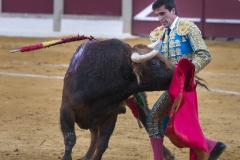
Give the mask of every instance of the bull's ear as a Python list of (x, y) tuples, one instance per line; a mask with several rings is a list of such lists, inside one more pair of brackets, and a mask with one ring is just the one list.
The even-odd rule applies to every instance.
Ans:
[(133, 66), (133, 69), (135, 73), (139, 73), (142, 74), (143, 70), (144, 67), (142, 63), (138, 63), (132, 62)]
[(140, 79), (142, 76), (142, 72), (143, 74), (144, 67), (142, 63), (138, 63), (132, 62), (133, 70), (133, 71), (136, 76), (138, 83), (139, 85), (140, 83)]

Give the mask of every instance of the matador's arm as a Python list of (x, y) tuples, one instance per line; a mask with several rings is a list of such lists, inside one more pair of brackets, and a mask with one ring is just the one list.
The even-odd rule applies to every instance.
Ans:
[(190, 27), (188, 32), (187, 35), (188, 38), (194, 52), (194, 56), (193, 57), (192, 62), (195, 66), (196, 73), (197, 73), (205, 67), (211, 60), (211, 56), (209, 51), (202, 37), (200, 30), (194, 25), (195, 26)]

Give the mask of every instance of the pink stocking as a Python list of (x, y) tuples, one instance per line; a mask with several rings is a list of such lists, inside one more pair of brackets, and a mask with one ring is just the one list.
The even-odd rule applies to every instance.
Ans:
[(164, 160), (163, 155), (163, 138), (159, 139), (152, 137), (150, 137), (150, 141), (151, 143), (154, 156), (154, 160)]

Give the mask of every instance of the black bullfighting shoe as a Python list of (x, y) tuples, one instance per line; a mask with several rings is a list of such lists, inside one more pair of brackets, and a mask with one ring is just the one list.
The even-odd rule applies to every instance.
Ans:
[(223, 153), (226, 148), (226, 145), (222, 142), (217, 142), (217, 143), (213, 149), (210, 154), (210, 156), (208, 160), (217, 160), (222, 153)]

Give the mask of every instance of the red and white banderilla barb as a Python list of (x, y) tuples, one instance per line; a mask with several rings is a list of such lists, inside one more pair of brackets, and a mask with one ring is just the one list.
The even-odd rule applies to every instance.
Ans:
[(83, 35), (81, 36), (77, 35), (77, 36), (66, 38), (62, 38), (58, 40), (55, 40), (44, 42), (37, 44), (26, 46), (21, 47), (20, 49), (10, 50), (10, 53), (21, 52), (25, 52), (41, 49), (56, 45), (60, 44), (65, 43), (76, 41), (87, 39), (92, 40), (95, 38), (91, 36), (89, 37)]

